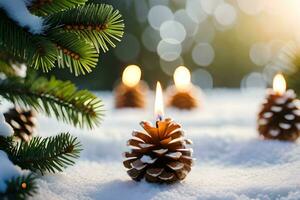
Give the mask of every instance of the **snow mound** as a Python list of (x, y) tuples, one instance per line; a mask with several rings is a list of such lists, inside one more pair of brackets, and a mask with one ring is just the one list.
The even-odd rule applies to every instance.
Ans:
[(33, 15), (30, 13), (26, 6), (29, 2), (28, 0), (24, 1), (25, 0), (1, 0), (0, 3), (0, 8), (3, 8), (6, 12), (8, 16), (16, 22), (22, 27), (24, 28), (28, 28), (31, 33), (34, 34), (41, 34), (43, 31), (44, 27), (43, 22), (44, 24), (43, 18)]

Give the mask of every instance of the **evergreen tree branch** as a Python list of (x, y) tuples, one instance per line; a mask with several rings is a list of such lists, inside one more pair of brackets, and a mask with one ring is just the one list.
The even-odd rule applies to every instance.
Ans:
[(65, 68), (65, 67), (69, 68), (70, 72), (75, 74), (77, 76), (81, 74), (89, 73), (93, 70), (91, 69), (96, 67), (98, 60), (98, 54), (96, 50), (92, 44), (84, 40), (79, 40), (75, 34), (69, 33), (64, 33), (60, 31), (53, 31), (50, 33), (48, 33), (48, 37), (56, 44), (58, 57), (57, 63), (59, 68)]
[(81, 146), (76, 137), (71, 136), (69, 133), (61, 133), (59, 135), (47, 138), (35, 137), (28, 142), (21, 141), (16, 145), (10, 151), (6, 152), (10, 159), (14, 164), (19, 166), (23, 169), (27, 169), (35, 172), (39, 172), (43, 174), (46, 172), (50, 172), (54, 173), (59, 171), (60, 173), (66, 167), (74, 164), (74, 159), (78, 158), (81, 150)]
[(57, 56), (57, 52), (55, 47), (53, 43), (45, 38), (44, 36), (31, 34), (29, 31), (17, 25), (14, 21), (7, 17), (7, 16), (0, 8), (0, 52), (7, 52), (14, 57), (27, 63), (27, 65), (36, 69), (42, 68), (43, 72), (48, 72), (52, 67), (53, 69)]
[(45, 16), (58, 12), (62, 10), (73, 8), (79, 5), (83, 5), (89, 0), (34, 0), (30, 3), (29, 8), (29, 10), (34, 14), (40, 16)]
[(20, 104), (22, 106), (27, 106), (32, 107), (38, 111), (50, 116), (54, 116), (58, 119), (78, 127), (83, 127), (92, 128), (100, 123), (102, 116), (102, 108), (103, 106), (101, 100), (87, 90), (79, 90), (69, 81), (59, 81), (52, 77), (49, 81), (43, 78), (33, 79), (27, 79), (23, 82), (14, 78), (10, 78), (0, 83), (0, 95), (6, 99), (16, 104)]
[(66, 32), (70, 32), (75, 33), (79, 36), (83, 38), (87, 39), (92, 42), (98, 51), (98, 53), (100, 48), (105, 52), (109, 50), (108, 46), (116, 47), (114, 41), (120, 41), (123, 35), (124, 31), (124, 25), (122, 17), (118, 10), (114, 10), (112, 6), (104, 4), (89, 4), (87, 5), (78, 7), (61, 12), (56, 13), (48, 16), (47, 21), (50, 27), (48, 28), (55, 31), (58, 29), (64, 30)]
[(20, 176), (12, 179), (6, 182), (7, 186), (7, 187), (6, 191), (2, 193), (0, 191), (0, 200), (7, 200), (11, 199), (20, 200), (26, 199), (29, 197), (34, 195), (37, 191), (37, 186), (35, 181), (36, 179), (36, 177), (31, 174), (30, 174), (26, 176)]

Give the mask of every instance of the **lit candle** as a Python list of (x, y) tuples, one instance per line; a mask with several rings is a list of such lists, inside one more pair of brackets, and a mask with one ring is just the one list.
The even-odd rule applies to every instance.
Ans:
[(122, 83), (117, 86), (115, 90), (115, 104), (117, 108), (121, 108), (132, 107), (141, 108), (145, 106), (145, 93), (147, 90), (147, 85), (142, 81), (141, 80), (141, 70), (138, 66), (134, 65), (130, 65), (124, 69), (122, 76)]
[(169, 118), (164, 119), (163, 97), (162, 90), (160, 83), (158, 81), (156, 88), (155, 106), (156, 124), (153, 126), (149, 121), (142, 121), (140, 124), (145, 131), (132, 131), (133, 138), (129, 140), (127, 144), (132, 150), (124, 153), (125, 159), (123, 163), (127, 170), (128, 175), (134, 180), (139, 181), (145, 178), (145, 181), (159, 183), (171, 183), (183, 180), (191, 170), (191, 166), (193, 162), (192, 153), (192, 149), (186, 147), (192, 142), (184, 138), (184, 133), (180, 125)]
[(283, 74), (277, 74), (273, 80), (273, 89), (269, 89), (267, 93), (267, 98), (263, 104), (258, 116), (258, 130), (261, 136), (262, 136), (266, 139), (273, 139), (291, 141), (295, 141), (300, 135), (300, 111), (297, 105), (296, 95), (293, 90), (286, 90), (287, 86)]
[(157, 82), (156, 88), (155, 103), (155, 113), (157, 121), (161, 121), (163, 117), (164, 113), (163, 103), (163, 99), (162, 88), (160, 82)]
[(175, 85), (175, 89), (174, 87), (170, 87), (168, 90), (170, 94), (169, 97), (170, 95), (169, 105), (180, 109), (192, 109), (197, 107), (199, 101), (197, 97), (201, 95), (195, 95), (201, 90), (198, 88), (193, 86), (191, 82), (191, 74), (189, 70), (185, 67), (183, 66), (179, 66), (175, 71), (173, 76)]

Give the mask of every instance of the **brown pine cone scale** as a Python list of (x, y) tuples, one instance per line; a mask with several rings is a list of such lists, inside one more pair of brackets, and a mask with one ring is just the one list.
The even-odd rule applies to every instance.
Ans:
[(145, 178), (146, 181), (160, 183), (171, 183), (182, 180), (185, 178), (190, 171), (193, 162), (192, 153), (192, 149), (185, 147), (192, 141), (184, 139), (184, 134), (180, 125), (174, 122), (170, 119), (166, 119), (162, 121), (158, 121), (156, 127), (152, 126), (150, 122), (141, 122), (141, 125), (146, 132), (136, 131), (133, 132), (133, 138), (128, 141), (128, 145), (131, 149), (130, 153), (125, 151), (124, 155), (125, 159), (123, 163), (126, 168), (130, 170), (126, 171), (133, 180), (139, 181)]
[(300, 135), (300, 111), (297, 102), (295, 93), (291, 89), (282, 95), (277, 95), (274, 91), (270, 91), (265, 103), (262, 106), (262, 108), (258, 116), (258, 130), (260, 134), (266, 139), (272, 139), (288, 141), (294, 141), (298, 139)]

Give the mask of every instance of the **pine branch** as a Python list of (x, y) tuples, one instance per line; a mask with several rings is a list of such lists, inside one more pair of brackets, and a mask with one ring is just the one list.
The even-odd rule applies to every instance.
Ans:
[(6, 99), (16, 104), (20, 104), (22, 106), (27, 106), (32, 107), (38, 111), (43, 113), (49, 116), (53, 116), (60, 120), (78, 127), (85, 127), (92, 128), (100, 123), (102, 116), (102, 103), (100, 99), (87, 90), (79, 90), (69, 81), (62, 82), (52, 77), (49, 81), (43, 78), (33, 79), (27, 79), (22, 83), (19, 79), (11, 78), (0, 83), (0, 95)]
[(43, 36), (38, 35), (34, 35), (29, 32), (25, 29), (20, 27), (13, 21), (0, 9), (0, 51), (8, 52), (14, 57), (25, 62), (30, 66), (36, 69), (42, 68), (46, 72), (53, 68), (57, 57), (56, 53), (57, 53), (56, 49), (53, 43), (52, 43)]
[(6, 191), (2, 193), (0, 191), (0, 200), (7, 200), (11, 199), (22, 200), (34, 195), (37, 191), (37, 186), (35, 181), (36, 179), (36, 177), (31, 174), (30, 175), (17, 177), (7, 181), (7, 187)]
[(45, 16), (67, 9), (73, 8), (80, 5), (84, 5), (87, 1), (88, 0), (33, 0), (30, 5), (29, 8), (30, 11), (34, 14), (40, 16)]
[(23, 169), (27, 169), (35, 172), (39, 172), (43, 174), (46, 172), (50, 172), (54, 173), (59, 171), (60, 173), (66, 167), (74, 164), (74, 159), (78, 158), (81, 150), (80, 148), (81, 146), (76, 137), (71, 136), (69, 133), (62, 133), (56, 136), (45, 138), (35, 137), (28, 142), (21, 141), (6, 153), (8, 154), (9, 158), (14, 164), (19, 166)]
[(58, 53), (58, 58), (57, 63), (59, 67), (64, 68), (66, 67), (70, 69), (70, 72), (75, 74), (77, 76), (83, 74), (88, 73), (92, 71), (91, 69), (96, 67), (98, 60), (98, 54), (96, 50), (92, 44), (84, 40), (80, 40), (75, 34), (69, 33), (64, 33), (60, 31), (53, 31), (47, 35), (56, 45)]
[(98, 51), (100, 48), (105, 52), (109, 50), (108, 46), (115, 47), (114, 41), (120, 41), (123, 35), (124, 31), (124, 25), (122, 17), (118, 10), (114, 10), (113, 6), (102, 4), (89, 4), (84, 6), (78, 7), (61, 12), (59, 12), (49, 16), (47, 19), (48, 24), (50, 24), (50, 30), (58, 31), (56, 29), (61, 29), (66, 32), (70, 32), (75, 33), (81, 37), (87, 39), (92, 42)]
[(13, 140), (13, 138), (11, 137), (6, 137), (0, 136), (0, 150), (4, 151), (6, 152), (11, 150), (9, 149), (12, 149), (14, 145)]

